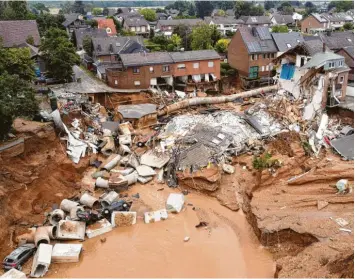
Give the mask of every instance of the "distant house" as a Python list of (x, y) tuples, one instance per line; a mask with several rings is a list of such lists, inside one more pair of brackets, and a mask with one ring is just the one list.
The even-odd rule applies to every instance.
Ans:
[(92, 38), (93, 48), (92, 64), (97, 73), (98, 77), (102, 79), (106, 79), (106, 68), (118, 67), (120, 65), (119, 58), (119, 54), (137, 54), (141, 52), (148, 52), (144, 45), (142, 37), (138, 36), (120, 36), (118, 37), (96, 38)]
[(221, 34), (225, 36), (228, 31), (231, 32), (236, 32), (238, 27), (243, 25), (244, 22), (242, 20), (238, 20), (233, 17), (225, 17), (215, 16), (213, 17), (205, 17), (204, 20), (208, 25), (215, 25), (217, 28), (221, 33)]
[(349, 81), (354, 82), (354, 46), (347, 46), (335, 52), (338, 54), (344, 57), (346, 65), (350, 68), (349, 77), (348, 76)]
[(167, 14), (171, 16), (173, 18), (179, 15), (180, 11), (176, 9), (169, 9), (168, 11), (167, 9)]
[(90, 27), (88, 28), (83, 29), (85, 28), (75, 30), (74, 34), (75, 38), (75, 43), (78, 50), (84, 49), (83, 48), (83, 40), (85, 36), (89, 36), (91, 38), (104, 38), (108, 37), (106, 30), (102, 29), (92, 28)]
[(41, 73), (45, 71), (45, 65), (43, 60), (39, 54), (38, 46), (40, 45), (40, 37), (37, 24), (35, 20), (18, 20), (14, 21), (8, 20), (10, 21), (0, 21), (0, 36), (2, 39), (2, 45), (6, 48), (28, 48), (30, 51), (30, 56), (35, 62), (35, 72), (36, 76), (40, 76)]
[(290, 33), (271, 33), (271, 35), (277, 47), (278, 51), (277, 56), (281, 55), (283, 53), (299, 44), (304, 42), (303, 36), (300, 33), (296, 32), (292, 32)]
[(124, 12), (119, 13), (114, 16), (116, 20), (122, 24), (123, 24), (124, 20), (128, 18), (137, 17), (144, 17), (141, 14), (136, 11), (128, 9), (128, 8), (125, 9), (123, 8), (117, 10), (121, 10)]
[(267, 16), (241, 16), (239, 19), (243, 21), (245, 26), (249, 27), (266, 26), (270, 27), (272, 23), (269, 17)]
[(208, 83), (213, 83), (215, 86), (220, 77), (220, 56), (213, 50), (200, 50), (202, 51), (171, 52), (173, 53), (165, 52), (141, 53), (139, 55), (129, 54), (120, 54), (120, 58), (122, 65), (122, 69), (107, 69), (107, 79), (110, 86), (121, 89), (133, 89), (131, 88), (146, 89), (156, 86), (173, 86), (174, 83), (193, 84), (196, 86), (203, 86)]
[(165, 20), (172, 19), (171, 15), (170, 15), (166, 13), (157, 12), (156, 15), (156, 20)]
[(292, 15), (285, 15), (277, 14), (273, 14), (270, 19), (272, 23), (272, 25), (282, 25), (291, 26), (295, 25), (295, 20), (294, 20)]
[(267, 26), (261, 26), (257, 27), (240, 27), (229, 43), (228, 50), (228, 63), (239, 72), (237, 73), (242, 80), (244, 88), (250, 87), (248, 81), (258, 79), (262, 77), (269, 77), (272, 69), (272, 60), (276, 57), (278, 50), (270, 33)]
[(349, 22), (353, 22), (353, 17), (345, 13), (334, 13), (330, 14), (325, 13), (321, 14), (316, 13), (312, 13), (312, 14), (305, 18), (301, 23), (301, 31), (304, 33), (314, 33), (323, 32), (327, 30), (337, 30), (341, 28), (345, 23)]
[(4, 47), (17, 47), (24, 44), (28, 43), (29, 39), (33, 39), (33, 46), (40, 46), (40, 37), (37, 24), (35, 20), (18, 20), (14, 21), (8, 20), (10, 21), (0, 21), (0, 37), (2, 37), (2, 43)]
[(74, 14), (64, 14), (65, 20), (62, 24), (66, 29), (68, 34), (71, 34), (75, 30), (89, 27), (86, 23), (84, 19), (83, 15), (76, 13), (72, 13)]
[(149, 36), (150, 30), (150, 26), (147, 20), (144, 19), (144, 17), (130, 17), (125, 19), (124, 18), (123, 28), (130, 31), (134, 32), (136, 35), (140, 35), (144, 37), (145, 37)]
[(328, 32), (319, 34), (320, 39), (332, 50), (335, 51), (342, 49), (343, 47), (352, 46), (354, 45), (354, 32), (352, 31), (346, 31), (342, 32)]
[(156, 30), (154, 31), (163, 33), (166, 36), (171, 36), (172, 33), (175, 27), (182, 25), (189, 27), (191, 29), (195, 26), (204, 22), (200, 19), (174, 19), (170, 20), (159, 20), (157, 23)]
[(97, 20), (98, 24), (98, 29), (102, 29), (106, 31), (106, 33), (110, 36), (116, 36), (117, 34), (116, 27), (114, 22), (113, 19), (109, 18), (111, 19), (103, 19)]
[(279, 77), (279, 83), (281, 88), (291, 93), (297, 99), (307, 97), (307, 103), (304, 110), (304, 119), (309, 120), (313, 118), (316, 112), (327, 107), (332, 107), (337, 106), (345, 99), (349, 68), (346, 66), (344, 57), (331, 52), (319, 52), (312, 56), (307, 51), (302, 45), (299, 45), (289, 50), (273, 61), (277, 64), (277, 70)]

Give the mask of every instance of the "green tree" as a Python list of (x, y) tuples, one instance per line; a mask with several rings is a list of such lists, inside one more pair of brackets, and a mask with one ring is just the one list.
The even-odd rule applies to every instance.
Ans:
[(3, 20), (26, 20), (35, 18), (33, 14), (29, 12), (26, 1), (5, 1), (1, 4), (0, 9), (0, 19)]
[(135, 36), (136, 34), (136, 33), (130, 30), (125, 29), (121, 29), (120, 35), (121, 34), (123, 36)]
[(33, 61), (30, 57), (30, 50), (27, 48), (3, 48), (0, 40), (0, 86), (1, 90), (0, 97), (0, 139), (4, 139), (10, 130), (14, 118), (21, 116), (28, 117), (33, 117), (38, 110), (38, 105), (35, 99), (35, 93), (31, 86), (30, 82), (34, 77), (34, 68)]
[(185, 25), (181, 24), (180, 24), (174, 28), (173, 33), (173, 34), (177, 34), (182, 40), (182, 47), (186, 50), (191, 50), (191, 38), (190, 34), (191, 32), (189, 27)]
[(212, 46), (216, 46), (215, 45), (218, 41), (219, 40), (220, 40), (222, 36), (220, 32), (220, 30), (219, 32), (216, 25), (210, 25), (211, 32)]
[(85, 12), (85, 4), (84, 6), (83, 1), (77, 0), (75, 0), (74, 5), (73, 3), (72, 11), (75, 13), (84, 14)]
[(42, 12), (44, 11), (49, 12), (49, 8), (44, 5), (46, 4), (40, 3), (33, 3), (35, 4), (31, 4), (33, 8), (34, 8), (39, 11)]
[(345, 23), (343, 27), (345, 31), (346, 30), (354, 30), (354, 23), (352, 22), (349, 22)]
[(36, 19), (38, 27), (39, 32), (41, 36), (45, 36), (43, 35), (51, 28), (59, 28), (64, 30), (64, 26), (62, 24), (65, 20), (65, 18), (63, 14), (54, 15), (50, 14), (39, 14)]
[(229, 40), (227, 39), (222, 39), (218, 40), (218, 41), (215, 46), (215, 50), (220, 53), (226, 53), (228, 48), (229, 42)]
[(67, 1), (61, 4), (60, 5), (60, 12), (63, 14), (68, 14), (73, 12), (74, 8), (73, 4), (71, 2)]
[(194, 4), (192, 3), (190, 3), (188, 11), (188, 15), (191, 16), (195, 16), (196, 12), (196, 9)]
[(245, 1), (237, 1), (234, 8), (235, 12), (235, 17), (238, 18), (241, 16), (260, 16), (264, 14), (264, 9), (263, 7), (259, 5), (255, 5), (254, 3)]
[(91, 56), (92, 56), (93, 49), (92, 40), (90, 36), (86, 35), (87, 36), (84, 36), (82, 43), (83, 44), (83, 48), (88, 55)]
[(150, 28), (149, 37), (149, 39), (152, 39), (154, 37), (155, 33), (153, 28)]
[(156, 18), (156, 12), (154, 10), (147, 8), (143, 8), (145, 9), (141, 9), (140, 8), (139, 13), (144, 16), (144, 18), (148, 21), (154, 21), (158, 18)]
[(195, 1), (196, 13), (198, 17), (203, 19), (206, 16), (210, 16), (214, 8), (213, 3), (212, 5), (211, 1)]
[(272, 27), (272, 32), (275, 33), (288, 33), (288, 27), (285, 25), (276, 25)]
[(191, 36), (191, 46), (192, 50), (196, 50), (213, 49), (213, 42), (212, 38), (213, 32), (212, 27), (206, 24), (201, 24), (193, 28)]
[(29, 35), (26, 40), (26, 44), (27, 43), (31, 45), (34, 45), (34, 39), (32, 35)]
[(275, 8), (275, 1), (266, 1), (264, 5), (265, 10), (270, 10), (271, 8)]
[(236, 70), (233, 68), (227, 63), (221, 63), (220, 72), (222, 77), (223, 76), (236, 76)]
[(171, 37), (170, 41), (174, 48), (174, 50), (178, 50), (181, 46), (182, 40), (180, 36), (176, 34), (173, 34)]
[(103, 9), (102, 8), (98, 8), (96, 7), (92, 9), (92, 14), (95, 15), (102, 15), (103, 11)]
[(226, 12), (223, 10), (219, 9), (216, 14), (218, 16), (222, 16), (220, 17), (226, 16)]
[(336, 12), (344, 12), (348, 11), (352, 9), (354, 9), (354, 1), (350, 0), (347, 0), (343, 1), (331, 1), (328, 5), (328, 10), (332, 9), (334, 7), (336, 8)]
[(80, 57), (76, 54), (75, 49), (72, 43), (68, 40), (68, 36), (66, 32), (60, 29), (56, 28), (50, 28), (46, 33), (43, 41), (41, 45), (40, 50), (43, 54), (42, 56), (44, 59), (48, 71), (51, 76), (60, 80), (66, 80), (70, 79), (73, 72), (72, 67), (80, 62)]
[(106, 6), (103, 10), (103, 12), (102, 12), (104, 16), (108, 16), (109, 12), (109, 10)]
[(308, 1), (308, 2), (305, 3), (305, 10), (304, 17), (305, 17), (310, 14), (316, 12), (317, 12), (317, 8), (313, 3)]

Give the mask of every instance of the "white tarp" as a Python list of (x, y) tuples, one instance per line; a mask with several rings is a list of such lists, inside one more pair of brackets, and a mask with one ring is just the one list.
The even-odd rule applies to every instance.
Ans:
[(157, 85), (157, 78), (151, 78), (150, 83), (150, 85)]
[(194, 82), (201, 82), (201, 76), (199, 75), (192, 75), (192, 80), (193, 78)]

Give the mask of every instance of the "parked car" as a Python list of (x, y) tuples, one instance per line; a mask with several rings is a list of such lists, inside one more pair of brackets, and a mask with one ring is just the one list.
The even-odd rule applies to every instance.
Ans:
[(10, 253), (8, 256), (6, 256), (3, 262), (3, 269), (5, 270), (9, 270), (13, 268), (20, 270), (22, 269), (22, 265), (35, 253), (36, 249), (35, 245), (33, 244), (23, 244)]
[(110, 205), (109, 206), (102, 209), (102, 215), (104, 215), (106, 217), (111, 216), (112, 212), (115, 211), (129, 211), (132, 204), (131, 202), (127, 202), (124, 200), (120, 200), (114, 202)]

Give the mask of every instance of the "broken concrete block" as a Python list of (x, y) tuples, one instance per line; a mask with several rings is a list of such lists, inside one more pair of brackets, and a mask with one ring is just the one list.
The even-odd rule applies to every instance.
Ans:
[(99, 176), (96, 180), (95, 185), (96, 187), (103, 188), (109, 188), (109, 181), (100, 177)]
[(53, 225), (57, 225), (60, 220), (64, 220), (65, 218), (65, 214), (63, 210), (61, 209), (56, 209), (51, 212), (49, 218), (49, 222)]
[(171, 193), (168, 198), (166, 204), (166, 209), (170, 212), (174, 212), (178, 213), (182, 210), (184, 203), (184, 195), (182, 194)]
[(227, 164), (223, 164), (222, 167), (222, 168), (225, 173), (232, 174), (235, 172), (235, 167), (234, 167), (231, 165)]
[(152, 223), (157, 222), (162, 220), (166, 220), (168, 217), (168, 213), (166, 209), (164, 209), (160, 210), (151, 212), (145, 212), (144, 215), (144, 219), (145, 223)]
[(144, 177), (138, 176), (138, 179), (137, 179), (140, 183), (145, 184), (152, 180), (154, 178), (152, 177)]
[(112, 173), (118, 173), (124, 176), (128, 175), (134, 171), (134, 168), (128, 167), (128, 168), (121, 170), (111, 170)]
[(114, 191), (110, 191), (109, 193), (105, 194), (102, 198), (102, 199), (101, 203), (103, 207), (107, 207), (119, 197), (119, 194)]
[(318, 199), (317, 203), (317, 207), (319, 211), (320, 210), (326, 207), (329, 203), (326, 201), (319, 201)]
[(128, 186), (133, 184), (137, 182), (139, 176), (137, 172), (135, 171), (130, 174), (125, 176), (125, 180), (126, 178), (128, 182)]
[(93, 209), (96, 209), (100, 207), (100, 204), (98, 199), (91, 195), (87, 193), (85, 193), (81, 196), (80, 201), (80, 203), (83, 205)]
[(137, 167), (136, 170), (138, 172), (139, 176), (145, 177), (149, 176), (153, 176), (157, 174), (156, 173), (151, 167), (145, 165), (141, 165)]
[(84, 240), (85, 236), (85, 230), (86, 224), (83, 222), (67, 220), (61, 220), (57, 226), (57, 239), (71, 239)]
[(115, 167), (120, 161), (121, 160), (121, 156), (119, 155), (115, 155), (115, 157), (106, 164), (103, 168), (105, 170), (109, 171)]
[(132, 152), (129, 147), (123, 144), (120, 144), (119, 147), (119, 153), (122, 155), (128, 154), (132, 153)]
[(126, 123), (122, 123), (119, 125), (119, 129), (122, 134), (127, 135), (131, 135), (134, 130), (134, 129), (131, 123), (129, 122), (124, 122)]
[(48, 244), (40, 244), (38, 248), (34, 257), (31, 272), (31, 277), (35, 277), (37, 278), (42, 277), (45, 275), (48, 270), (50, 263), (51, 265), (51, 260), (52, 250), (53, 246)]
[(111, 223), (113, 227), (117, 227), (128, 226), (136, 224), (137, 213), (135, 212), (129, 212), (117, 211), (113, 211), (111, 217)]
[(110, 222), (106, 219), (103, 219), (93, 224), (88, 226), (86, 230), (86, 234), (88, 238), (92, 238), (97, 236), (108, 232), (112, 230), (112, 226)]
[(140, 160), (142, 165), (145, 165), (156, 168), (161, 168), (165, 165), (167, 164), (170, 159), (170, 156), (166, 153), (159, 153), (152, 151), (154, 150), (149, 150), (141, 156)]
[(27, 278), (25, 273), (22, 272), (14, 268), (12, 268), (1, 276), (0, 277), (1, 278), (13, 279), (16, 278)]
[(75, 207), (79, 206), (79, 203), (66, 199), (62, 200), (62, 201), (60, 205), (60, 209), (64, 210), (62, 211), (70, 212), (71, 209)]
[(140, 165), (138, 160), (135, 154), (132, 154), (128, 156), (128, 159), (127, 164), (132, 167), (135, 168), (136, 168)]
[(128, 182), (127, 178), (119, 173), (116, 173), (112, 174), (108, 181), (109, 186), (112, 187), (124, 187), (128, 186)]
[(55, 263), (78, 262), (79, 261), (79, 257), (82, 249), (82, 244), (61, 244), (59, 243), (54, 245), (52, 252), (52, 262)]
[(165, 182), (164, 179), (164, 169), (160, 169), (158, 172), (157, 177), (157, 181), (159, 184), (163, 184)]
[(119, 143), (125, 145), (131, 145), (131, 135), (119, 135)]

